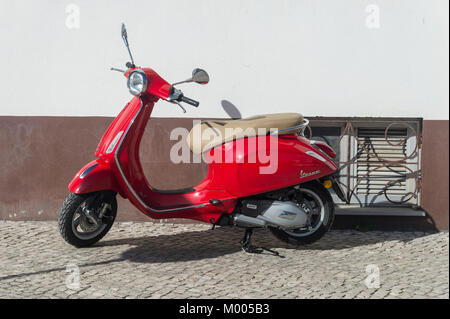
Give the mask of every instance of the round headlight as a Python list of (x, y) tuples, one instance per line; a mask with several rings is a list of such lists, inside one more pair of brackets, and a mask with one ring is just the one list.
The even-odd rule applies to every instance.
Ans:
[(128, 78), (127, 85), (131, 94), (136, 95), (137, 95), (144, 92), (147, 88), (147, 78), (144, 72), (137, 70), (139, 71), (135, 71), (131, 72)]

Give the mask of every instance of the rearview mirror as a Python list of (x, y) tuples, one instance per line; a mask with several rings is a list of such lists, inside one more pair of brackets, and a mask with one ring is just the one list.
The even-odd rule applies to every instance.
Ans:
[(192, 77), (186, 80), (172, 84), (172, 86), (178, 85), (179, 84), (186, 83), (195, 82), (199, 84), (207, 84), (209, 81), (209, 76), (206, 71), (202, 69), (197, 68), (195, 69), (194, 69), (192, 73)]
[(126, 28), (124, 23), (122, 23), (121, 30), (121, 35), (130, 56), (131, 61), (131, 65), (130, 63), (127, 63), (126, 65), (128, 68), (135, 67), (134, 60), (130, 50), (128, 41)]
[(209, 76), (206, 71), (202, 69), (197, 68), (193, 70), (192, 75), (192, 81), (193, 81), (200, 84), (207, 84), (209, 81)]
[(128, 41), (126, 28), (124, 23), (122, 23), (121, 31), (121, 35), (126, 46), (128, 47)]

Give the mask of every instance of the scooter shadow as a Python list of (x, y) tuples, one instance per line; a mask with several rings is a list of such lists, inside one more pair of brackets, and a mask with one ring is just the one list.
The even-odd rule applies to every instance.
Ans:
[[(125, 238), (101, 241), (95, 246), (110, 246), (129, 245), (133, 246), (121, 254), (121, 259), (139, 263), (167, 263), (171, 262), (200, 260), (220, 257), (242, 251), (240, 241), (244, 233), (242, 229), (219, 227), (214, 230), (193, 231), (169, 235), (161, 235)], [(351, 231), (331, 231), (318, 241), (312, 244), (297, 246), (284, 243), (279, 240), (269, 231), (263, 229), (254, 231), (252, 242), (255, 246), (261, 246), (276, 251), (280, 248), (291, 250), (339, 250), (375, 244), (382, 242), (395, 241), (406, 243), (416, 238), (429, 235), (429, 233), (417, 232), (373, 232), (367, 233)], [(263, 255), (274, 255), (269, 252), (263, 251)]]

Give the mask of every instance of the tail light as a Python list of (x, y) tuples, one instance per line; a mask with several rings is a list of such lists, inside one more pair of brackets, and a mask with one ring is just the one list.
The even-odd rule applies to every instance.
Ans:
[(320, 150), (333, 159), (336, 158), (336, 153), (327, 143), (319, 141), (311, 141), (311, 144), (315, 147)]

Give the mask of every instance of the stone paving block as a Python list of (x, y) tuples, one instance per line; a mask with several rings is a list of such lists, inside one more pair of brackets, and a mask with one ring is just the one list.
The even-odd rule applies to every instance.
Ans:
[[(0, 221), (0, 298), (352, 298), (449, 298), (449, 241), (448, 232), (433, 233), (415, 232), (383, 232), (331, 231), (318, 242), (306, 246), (294, 247), (278, 241), (266, 230), (256, 230), (254, 236), (254, 243), (277, 251), (285, 258), (280, 258), (267, 253), (256, 255), (242, 252), (239, 242), (243, 234), (243, 229), (218, 227), (214, 230), (203, 224), (116, 223), (107, 236), (93, 247), (78, 249), (66, 244), (60, 236), (55, 222), (22, 222)], [(79, 287), (67, 285), (75, 283), (67, 266), (71, 264), (76, 265), (78, 270)], [(377, 274), (379, 287), (370, 287), (378, 281), (372, 280)]]

